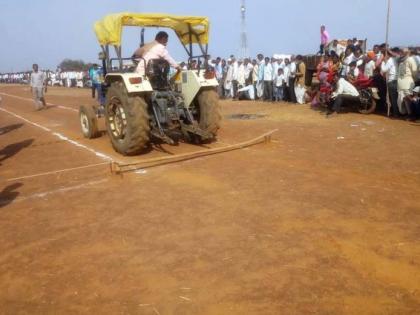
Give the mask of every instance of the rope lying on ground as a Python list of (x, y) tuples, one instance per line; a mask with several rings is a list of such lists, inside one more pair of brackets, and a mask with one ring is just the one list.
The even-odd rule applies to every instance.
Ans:
[(31, 175), (24, 176), (12, 178), (6, 180), (7, 182), (20, 180), (49, 175), (55, 174), (72, 171), (77, 170), (94, 167), (104, 165), (108, 165), (111, 163), (109, 162), (103, 162), (101, 163), (93, 164), (82, 166), (64, 169), (35, 174)]
[(129, 163), (125, 164), (116, 162), (115, 161), (111, 162), (111, 171), (116, 174), (119, 174), (130, 171), (134, 171), (140, 169), (154, 167), (167, 164), (188, 160), (210, 155), (212, 155), (240, 149), (264, 142), (266, 143), (271, 140), (271, 135), (279, 129), (275, 129), (260, 136), (250, 140), (240, 143), (226, 146), (219, 148), (215, 148), (171, 156), (160, 157), (156, 158), (141, 160), (133, 163)]
[(238, 144), (229, 145), (219, 148), (215, 148), (203, 150), (181, 154), (173, 156), (168, 156), (142, 160), (135, 162), (126, 164), (115, 162), (105, 162), (58, 170), (29, 175), (7, 179), (6, 182), (14, 181), (62, 173), (105, 165), (110, 165), (111, 172), (115, 174), (119, 174), (140, 169), (149, 168), (167, 164), (189, 160), (197, 158), (231, 151), (241, 149), (264, 142), (265, 144), (271, 140), (271, 135), (279, 129), (276, 129), (255, 138)]

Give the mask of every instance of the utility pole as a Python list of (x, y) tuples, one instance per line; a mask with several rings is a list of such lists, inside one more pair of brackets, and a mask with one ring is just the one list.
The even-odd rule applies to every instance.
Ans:
[(386, 40), (385, 42), (388, 48), (389, 38), (389, 31), (390, 21), (391, 5), (391, 0), (388, 0), (387, 18), (386, 27)]
[[(386, 27), (386, 42), (385, 40), (386, 46), (386, 55), (388, 54), (389, 36), (390, 17), (391, 9), (391, 0), (388, 0), (387, 18)], [(387, 101), (386, 99), (387, 107), (387, 114), (388, 118), (390, 116), (391, 108), (391, 104), (390, 100), (389, 89), (387, 89)]]
[(245, 0), (241, 0), (241, 26), (240, 47), (240, 57), (245, 58), (249, 56), (248, 44), (247, 40), (246, 25), (246, 9)]

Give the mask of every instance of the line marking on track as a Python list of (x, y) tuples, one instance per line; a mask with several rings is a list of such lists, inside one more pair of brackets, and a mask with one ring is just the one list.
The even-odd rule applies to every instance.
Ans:
[(28, 123), (41, 129), (48, 132), (57, 137), (61, 140), (63, 140), (77, 147), (82, 148), (94, 154), (100, 158), (109, 162), (113, 161), (115, 160), (111, 157), (101, 152), (99, 152), (78, 142), (67, 137), (61, 134), (41, 125), (31, 121), (17, 114), (3, 108), (0, 108), (0, 110), (9, 114)]
[(101, 162), (103, 163), (99, 163), (87, 165), (76, 167), (63, 169), (52, 171), (51, 171), (29, 175), (18, 177), (7, 179), (6, 182), (15, 181), (37, 177), (55, 174), (71, 171), (83, 169), (100, 166), (104, 165), (108, 165), (111, 163), (109, 162)]
[(13, 201), (11, 203), (21, 202), (30, 199), (35, 199), (44, 198), (48, 196), (53, 194), (66, 192), (87, 188), (90, 186), (101, 184), (108, 181), (108, 179), (103, 179), (101, 180), (93, 181), (77, 185), (59, 188), (57, 189), (39, 193), (32, 194), (28, 196), (20, 197), (17, 198)]
[[(30, 101), (33, 102), (33, 99), (27, 98), (22, 97), (6, 93), (2, 92), (0, 92), (0, 95), (2, 95), (10, 97), (15, 98), (26, 101)], [(75, 112), (78, 112), (78, 110), (73, 108), (61, 105), (54, 104), (52, 103), (48, 103), (47, 101), (47, 105), (49, 105), (54, 106), (58, 108), (67, 110)]]

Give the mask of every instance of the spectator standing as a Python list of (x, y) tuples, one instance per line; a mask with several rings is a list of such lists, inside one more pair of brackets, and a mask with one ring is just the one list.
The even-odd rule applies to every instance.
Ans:
[(376, 67), (375, 58), (376, 57), (374, 52), (369, 52), (367, 55), (367, 57), (364, 71), (364, 75), (368, 78), (372, 78), (374, 75), (374, 71)]
[(264, 83), (263, 79), (264, 75), (264, 57), (261, 53), (257, 55), (258, 71), (257, 92), (257, 96), (258, 98), (262, 98), (263, 97), (264, 89)]
[(400, 113), (398, 107), (398, 93), (397, 70), (397, 55), (399, 51), (398, 48), (393, 48), (390, 53), (385, 55), (381, 65), (381, 72), (386, 78), (389, 97), (389, 101), (391, 106), (392, 112), (392, 116), (396, 118), (400, 117)]
[(306, 90), (305, 86), (306, 74), (306, 66), (301, 55), (298, 55), (296, 58), (297, 66), (295, 86), (295, 91), (296, 99), (297, 103), (302, 104), (306, 103), (305, 102), (305, 94)]
[(285, 58), (285, 62), (284, 60), (285, 65), (283, 69), (285, 82), (283, 93), (283, 99), (288, 102), (292, 101), (291, 100), (289, 89), (289, 85), (290, 67), (290, 60), (287, 58)]
[(291, 58), (289, 66), (289, 94), (290, 100), (292, 103), (296, 103), (297, 102), (295, 93), (295, 89), (296, 71), (296, 65), (295, 56), (291, 56)]
[(326, 50), (326, 46), (328, 45), (329, 39), (329, 35), (326, 29), (325, 25), (322, 25), (320, 29), (321, 37), (321, 41), (319, 54), (322, 55), (324, 54)]
[(91, 92), (92, 98), (95, 98), (96, 87), (95, 82), (95, 75), (96, 77), (95, 71), (97, 70), (98, 66), (97, 64), (93, 64), (89, 69), (88, 74), (89, 72), (89, 77), (91, 81), (92, 86), (91, 87)]
[(232, 88), (233, 72), (233, 68), (232, 59), (229, 58), (227, 61), (227, 70), (225, 79), (224, 84), (225, 93), (225, 97), (232, 97)]
[(215, 76), (217, 80), (219, 85), (218, 87), (218, 91), (219, 97), (223, 98), (223, 91), (222, 93), (223, 87), (223, 70), (220, 57), (217, 57), (214, 63), (214, 66)]
[(38, 66), (37, 64), (33, 64), (33, 71), (31, 75), (31, 82), (30, 80), (31, 91), (33, 95), (35, 104), (35, 109), (38, 110), (42, 109), (42, 108), (46, 109), (47, 105), (44, 96), (44, 91), (45, 93), (47, 89), (46, 82), (46, 76), (44, 72), (40, 71), (39, 72)]
[(401, 57), (399, 62), (398, 75), (398, 104), (399, 110), (401, 114), (406, 114), (411, 115), (411, 108), (404, 101), (407, 96), (411, 95), (414, 87), (414, 80), (417, 73), (417, 66), (415, 60), (410, 55), (410, 51), (406, 48), (404, 48), (401, 53)]
[(273, 99), (273, 68), (270, 62), (270, 58), (266, 56), (264, 61), (263, 68), (263, 73), (264, 91), (263, 96), (264, 94), (264, 101), (272, 101)]
[(232, 89), (233, 93), (232, 97), (236, 97), (238, 92), (238, 88), (239, 70), (239, 65), (235, 57), (233, 55), (231, 56), (232, 62)]
[(283, 99), (283, 91), (285, 83), (284, 69), (283, 71), (283, 69), (279, 67), (277, 71), (277, 74), (275, 80), (275, 100), (278, 101), (282, 101)]
[(244, 71), (245, 81), (248, 80), (250, 80), (252, 83), (252, 72), (254, 67), (253, 66), (250, 62), (249, 58), (246, 58), (245, 57), (243, 67), (244, 65)]
[(253, 58), (252, 63), (253, 68), (252, 71), (252, 81), (254, 88), (254, 94), (256, 97), (257, 93), (257, 88), (258, 78), (259, 66), (255, 58), (254, 60)]
[[(245, 86), (245, 79), (246, 81), (245, 74), (245, 67), (242, 59), (239, 59), (238, 62), (238, 76), (237, 74), (238, 89), (239, 89)], [(236, 93), (235, 96), (236, 97), (237, 97)]]

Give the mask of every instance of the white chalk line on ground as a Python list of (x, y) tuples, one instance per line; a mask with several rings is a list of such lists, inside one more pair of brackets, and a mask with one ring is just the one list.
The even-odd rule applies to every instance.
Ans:
[(57, 137), (61, 140), (63, 140), (77, 147), (83, 148), (84, 149), (94, 154), (100, 158), (109, 162), (113, 161), (115, 160), (111, 157), (103, 153), (97, 151), (65, 136), (57, 132), (55, 132), (48, 128), (37, 123), (31, 121), (15, 113), (10, 111), (3, 108), (0, 108), (0, 110), (9, 114), (30, 124), (50, 133)]
[(109, 162), (103, 162), (101, 163), (91, 164), (87, 165), (70, 168), (62, 169), (40, 173), (29, 175), (18, 177), (7, 179), (6, 182), (15, 181), (43, 176), (55, 174), (72, 171), (89, 168), (105, 165), (109, 165), (111, 163)]
[[(0, 95), (8, 96), (9, 97), (16, 98), (21, 100), (33, 102), (33, 99), (30, 98), (26, 98), (10, 94), (2, 92), (0, 92)], [(47, 101), (47, 105), (49, 105), (54, 106), (58, 108), (67, 110), (75, 112), (78, 112), (78, 110), (73, 108), (61, 105), (54, 104), (52, 103), (48, 103)]]
[[(90, 186), (97, 185), (101, 184), (108, 181), (108, 179), (101, 179), (103, 180), (92, 181), (85, 183), (77, 185), (59, 188), (57, 189), (39, 193), (32, 194), (28, 196), (23, 197), (19, 197), (12, 201), (11, 203), (21, 202), (26, 200), (33, 199), (37, 199), (44, 198), (51, 195), (59, 193), (61, 193), (87, 188)], [(8, 202), (11, 200), (6, 200), (3, 202)]]

